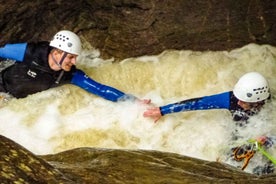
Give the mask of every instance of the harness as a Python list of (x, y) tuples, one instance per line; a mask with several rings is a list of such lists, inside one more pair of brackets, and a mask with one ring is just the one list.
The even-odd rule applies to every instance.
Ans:
[(233, 156), (235, 160), (239, 162), (244, 161), (243, 164), (242, 168), (240, 169), (244, 170), (247, 166), (250, 160), (254, 155), (256, 153), (256, 149), (255, 151), (254, 146), (250, 145), (241, 145), (243, 146), (239, 146), (233, 149)]
[(250, 160), (258, 150), (262, 155), (263, 155), (269, 159), (275, 166), (276, 164), (276, 159), (262, 148), (262, 146), (258, 142), (253, 140), (249, 140), (250, 144), (246, 144), (233, 148), (233, 153), (232, 155), (234, 159), (235, 160), (239, 162), (243, 161), (243, 165), (241, 169), (244, 170), (247, 166), (248, 165)]

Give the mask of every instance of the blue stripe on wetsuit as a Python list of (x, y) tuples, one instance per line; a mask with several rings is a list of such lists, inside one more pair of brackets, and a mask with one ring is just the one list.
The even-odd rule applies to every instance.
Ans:
[(77, 70), (74, 74), (73, 79), (72, 77), (71, 83), (84, 89), (89, 92), (99, 96), (105, 99), (115, 102), (122, 100), (122, 101), (127, 100), (134, 100), (135, 98), (134, 96), (126, 94), (114, 88), (104, 85), (101, 84), (88, 77), (83, 71), (79, 70)]
[(183, 101), (176, 103), (170, 104), (165, 106), (161, 106), (160, 109), (162, 115), (184, 111), (200, 110), (215, 109), (229, 109), (230, 107), (230, 92), (226, 92), (224, 93), (218, 94), (210, 96), (201, 97)]
[(19, 61), (23, 61), (27, 45), (27, 43), (19, 43), (15, 44), (7, 44), (3, 47), (0, 48), (0, 58), (9, 59)]

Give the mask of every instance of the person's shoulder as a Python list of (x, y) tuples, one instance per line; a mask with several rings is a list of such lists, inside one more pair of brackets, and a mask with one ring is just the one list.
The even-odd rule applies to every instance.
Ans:
[(48, 41), (40, 41), (36, 43), (38, 44), (45, 45), (49, 46), (50, 42)]
[(49, 46), (49, 42), (47, 41), (39, 41), (37, 42), (30, 42), (29, 41), (28, 46), (47, 46), (48, 47)]
[(44, 60), (46, 62), (48, 58), (47, 56), (51, 49), (50, 45), (49, 47), (49, 42), (45, 41), (42, 41), (38, 42), (29, 42), (27, 45), (27, 47), (24, 58), (24, 61), (28, 62), (29, 61), (33, 61), (35, 57), (36, 58), (40, 58), (36, 60)]

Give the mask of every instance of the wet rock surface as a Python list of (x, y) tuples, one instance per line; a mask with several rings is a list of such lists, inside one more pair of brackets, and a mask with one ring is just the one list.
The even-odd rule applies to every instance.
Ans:
[(49, 164), (45, 161), (39, 158), (23, 147), (16, 143), (6, 138), (7, 137), (0, 136), (0, 163), (1, 167), (0, 172), (0, 182), (5, 184), (16, 183), (20, 184), (20, 183), (24, 184), (29, 183), (71, 183), (70, 179), (66, 179), (60, 171)]
[(243, 172), (233, 167), (216, 162), (211, 162), (197, 159), (176, 154), (153, 151), (139, 150), (125, 150), (90, 148), (78, 148), (55, 154), (39, 156), (35, 155), (18, 144), (0, 135), (0, 153), (1, 173), (0, 177), (1, 183), (82, 183), (113, 184), (118, 183), (122, 184), (139, 183), (170, 183), (174, 184), (193, 183), (261, 183), (275, 183), (276, 175), (264, 175), (260, 177)]
[(1, 38), (0, 43), (28, 41), (49, 40), (58, 31), (62, 29), (68, 29), (74, 31), (82, 38), (85, 48), (96, 48), (100, 50), (103, 58), (108, 58), (113, 57), (121, 59), (138, 56), (158, 54), (167, 49), (201, 50), (229, 50), (243, 46), (249, 43), (265, 44), (276, 45), (276, 28), (275, 24), (276, 14), (276, 1), (270, 0), (256, 1), (258, 0), (249, 0), (237, 1), (233, 0), (217, 1), (187, 0), (182, 1), (136, 0), (84, 0), (80, 1), (64, 0), (55, 1), (47, 0), (35, 1), (21, 0), (20, 2), (15, 0), (6, 1), (0, 0), (0, 28)]

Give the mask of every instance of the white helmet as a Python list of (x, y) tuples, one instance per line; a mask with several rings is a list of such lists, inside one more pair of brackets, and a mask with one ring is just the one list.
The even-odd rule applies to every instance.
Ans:
[(236, 84), (233, 91), (234, 95), (240, 100), (246, 102), (257, 102), (262, 101), (268, 98), (270, 95), (268, 83), (264, 77), (260, 74), (256, 72), (249, 72), (242, 76)]
[(62, 30), (55, 34), (53, 38), (50, 42), (50, 46), (57, 48), (63, 51), (71, 54), (80, 55), (81, 51), (81, 42), (79, 36), (74, 33), (70, 31), (66, 30)]

